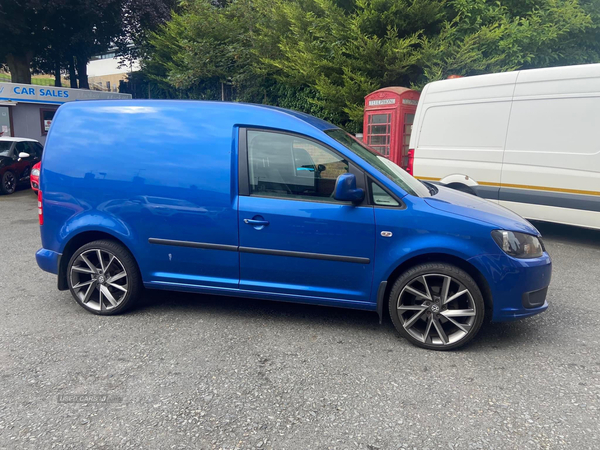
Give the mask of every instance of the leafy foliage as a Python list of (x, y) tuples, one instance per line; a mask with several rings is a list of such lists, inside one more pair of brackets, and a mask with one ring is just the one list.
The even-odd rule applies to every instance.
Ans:
[(188, 0), (181, 4), (182, 11), (152, 36), (145, 50), (144, 69), (148, 76), (186, 98), (220, 98), (226, 85), (228, 99), (278, 104), (314, 114), (356, 131), (360, 129), (365, 94), (382, 87), (393, 85), (421, 88), (425, 83), (452, 75), (470, 75), (527, 68), (595, 62), (600, 58), (600, 0), (245, 0), (216, 1), (204, 0)]
[(31, 66), (35, 71), (49, 72), (76, 65), (79, 73), (80, 87), (87, 87), (86, 65), (92, 55), (102, 52), (114, 45), (119, 46), (122, 56), (137, 48), (131, 45), (144, 40), (147, 32), (157, 27), (169, 18), (171, 9), (177, 0), (1, 0), (0, 8), (0, 63), (8, 63), (14, 82), (31, 82)]

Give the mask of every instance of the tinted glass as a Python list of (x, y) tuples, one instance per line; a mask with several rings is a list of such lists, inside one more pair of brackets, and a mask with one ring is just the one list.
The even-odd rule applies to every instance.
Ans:
[(29, 150), (28, 151), (32, 157), (37, 157), (41, 156), (41, 153), (36, 145), (36, 143), (32, 142), (28, 142), (26, 143), (27, 145)]
[(12, 142), (6, 141), (0, 141), (0, 156), (6, 156), (11, 157), (13, 156), (11, 152)]
[(309, 199), (324, 201), (336, 201), (333, 197), (337, 176), (348, 172), (348, 162), (338, 155), (326, 148), (310, 140), (291, 135), (271, 132), (255, 131), (248, 131), (248, 155), (250, 190), (250, 194), (274, 197)]
[(399, 203), (397, 201), (375, 182), (371, 182), (371, 195), (372, 193), (373, 204), (380, 206), (388, 206), (390, 207), (399, 206)]
[(30, 151), (29, 147), (26, 142), (17, 142), (15, 146), (15, 151), (17, 155), (22, 152), (29, 153), (30, 153), (31, 149)]

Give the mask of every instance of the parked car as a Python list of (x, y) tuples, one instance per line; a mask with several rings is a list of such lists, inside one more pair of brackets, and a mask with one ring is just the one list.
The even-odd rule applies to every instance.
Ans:
[(600, 229), (600, 146), (598, 142), (598, 123), (600, 119), (600, 64), (527, 70), (446, 80), (428, 84), (422, 92), (414, 121), (410, 145), (413, 156), (413, 173), (417, 178), (437, 183), (477, 195), (506, 207), (527, 218)]
[(81, 306), (94, 314), (118, 314), (132, 305), (142, 294), (142, 288), (183, 291), (327, 305), (389, 313), (398, 332), (414, 344), (431, 349), (453, 349), (469, 341), (477, 334), (486, 316), (495, 321), (515, 320), (539, 313), (547, 309), (546, 294), (551, 275), (551, 262), (537, 230), (518, 215), (474, 196), (419, 181), (342, 130), (310, 115), (271, 107), (235, 103), (149, 100), (76, 102), (60, 106), (48, 136), (41, 171), (39, 213), (43, 248), (36, 255), (40, 268), (57, 275), (59, 289), (68, 290)]
[(42, 144), (32, 139), (13, 137), (0, 137), (0, 194), (12, 194), (20, 184), (29, 182), (31, 170), (33, 165), (40, 161), (43, 150)]
[(41, 166), (41, 161), (40, 161), (33, 166), (30, 176), (31, 188), (34, 192), (37, 195), (39, 188), (39, 177)]

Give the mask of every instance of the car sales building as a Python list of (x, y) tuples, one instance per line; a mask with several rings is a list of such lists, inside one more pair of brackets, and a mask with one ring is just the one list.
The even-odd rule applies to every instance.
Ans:
[(55, 113), (60, 105), (67, 102), (74, 101), (101, 99), (130, 99), (132, 95), (82, 89), (62, 88), (46, 86), (0, 82), (0, 136), (7, 136), (31, 138), (45, 144), (46, 136)]

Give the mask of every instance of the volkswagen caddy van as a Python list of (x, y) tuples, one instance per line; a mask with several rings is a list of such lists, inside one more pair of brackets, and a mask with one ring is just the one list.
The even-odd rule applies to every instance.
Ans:
[(144, 288), (270, 299), (376, 311), (380, 318), (388, 312), (398, 332), (412, 343), (426, 348), (445, 350), (465, 344), (476, 335), (486, 318), (495, 321), (516, 320), (547, 310), (546, 295), (551, 276), (551, 262), (536, 228), (516, 214), (474, 196), (417, 180), (339, 128), (311, 116), (277, 108), (236, 103), (150, 100), (73, 102), (59, 107), (48, 137), (40, 174), (39, 217), (43, 248), (36, 253), (39, 267), (58, 276), (58, 290), (69, 290), (77, 303), (92, 313), (106, 315), (121, 313), (141, 298)]

